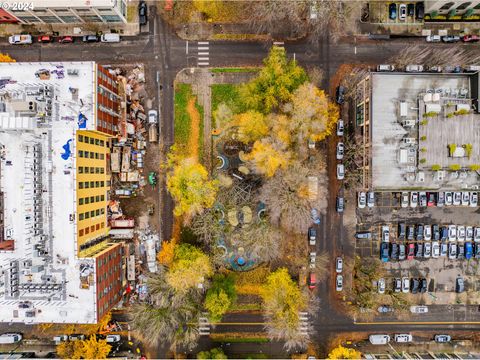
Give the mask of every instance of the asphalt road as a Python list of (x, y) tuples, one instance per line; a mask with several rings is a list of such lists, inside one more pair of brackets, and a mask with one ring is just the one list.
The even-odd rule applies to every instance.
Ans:
[[(161, 114), (161, 140), (165, 151), (173, 142), (174, 79), (178, 71), (187, 66), (196, 66), (197, 60), (195, 50), (199, 46), (194, 42), (189, 42), (187, 51), (187, 42), (178, 38), (156, 13), (153, 6), (149, 11), (150, 17), (145, 33), (126, 39), (117, 44), (86, 44), (79, 42), (72, 44), (34, 44), (26, 47), (9, 45), (6, 39), (0, 39), (0, 52), (9, 54), (18, 61), (96, 61), (101, 64), (144, 63), (146, 68), (147, 92), (154, 97), (154, 106), (158, 106)], [(315, 44), (305, 40), (284, 44), (289, 56), (294, 57), (302, 66), (309, 67), (316, 66), (324, 70), (326, 80), (324, 85), (328, 89), (328, 80), (342, 63), (365, 63), (374, 66), (394, 56), (413, 44), (423, 44), (418, 40), (409, 40), (401, 39), (381, 42), (351, 39), (337, 43), (330, 42), (328, 34)], [(317, 343), (324, 344), (330, 336), (344, 332), (360, 331), (366, 332), (429, 330), (452, 332), (452, 325), (412, 324), (353, 324), (351, 319), (336, 310), (337, 301), (333, 292), (333, 278), (319, 286), (318, 293), (321, 298), (321, 310), (314, 322)], [(210, 67), (260, 65), (272, 43), (268, 42), (231, 42), (219, 41), (209, 43)], [(322, 220), (324, 240), (317, 251), (328, 251), (333, 259), (337, 254), (350, 251), (349, 241), (343, 237), (342, 217), (335, 213), (335, 198), (339, 188), (334, 178), (329, 181), (330, 190), (329, 210)], [(163, 208), (161, 212), (162, 236), (166, 240), (171, 237), (173, 204), (164, 187), (160, 185)], [(336, 163), (333, 150), (336, 140), (333, 136), (327, 141), (329, 174), (335, 174), (334, 167)], [(456, 325), (455, 329), (480, 330), (480, 324), (473, 325)], [(164, 354), (164, 349), (158, 348), (158, 355)], [(201, 344), (208, 344), (208, 340), (203, 338)], [(262, 325), (247, 325), (258, 329)], [(269, 348), (281, 345), (270, 343)], [(257, 315), (261, 324), (261, 315)]]

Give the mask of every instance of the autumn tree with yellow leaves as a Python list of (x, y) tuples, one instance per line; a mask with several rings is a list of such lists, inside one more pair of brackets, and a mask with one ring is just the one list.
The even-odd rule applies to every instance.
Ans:
[(361, 353), (355, 349), (344, 347), (340, 345), (335, 348), (331, 350), (331, 351), (328, 355), (328, 359), (361, 359)]
[(288, 165), (290, 154), (287, 152), (283, 151), (277, 146), (266, 139), (261, 141), (256, 141), (253, 146), (251, 152), (245, 155), (245, 159), (250, 162), (255, 172), (269, 178), (275, 175), (276, 171), (279, 169), (286, 169)]
[(11, 55), (0, 53), (0, 63), (11, 62), (16, 62), (16, 60), (11, 57), (9, 56)]
[(237, 127), (238, 139), (243, 142), (248, 143), (253, 142), (261, 139), (269, 133), (269, 129), (266, 121), (264, 115), (256, 111), (249, 111), (235, 116), (233, 124)]
[(111, 350), (111, 346), (104, 340), (98, 340), (95, 335), (91, 335), (87, 340), (67, 341), (61, 343), (56, 347), (57, 354), (60, 358), (69, 359), (106, 359)]

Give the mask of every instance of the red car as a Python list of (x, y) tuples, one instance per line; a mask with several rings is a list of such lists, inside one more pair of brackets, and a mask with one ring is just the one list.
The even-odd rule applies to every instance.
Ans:
[(316, 275), (314, 273), (310, 273), (309, 278), (309, 283), (308, 281), (309, 289), (313, 290), (316, 286)]
[(71, 36), (63, 36), (59, 38), (58, 42), (61, 43), (73, 43), (74, 41), (73, 37)]
[(412, 260), (414, 259), (415, 251), (415, 247), (413, 243), (411, 243), (407, 245), (407, 260)]
[(432, 192), (428, 193), (427, 194), (427, 206), (432, 207), (430, 206), (435, 206), (436, 202), (435, 193), (430, 193)]
[(464, 37), (463, 35), (462, 41), (465, 42), (476, 42), (480, 41), (480, 37), (476, 35), (465, 35)]
[(42, 35), (38, 37), (38, 42), (41, 43), (49, 43), (53, 41), (53, 37), (48, 35)]

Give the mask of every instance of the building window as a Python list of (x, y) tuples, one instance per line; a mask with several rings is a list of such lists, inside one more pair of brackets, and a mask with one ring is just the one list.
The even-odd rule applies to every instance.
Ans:
[(89, 182), (84, 182), (84, 188), (87, 189), (89, 188)]
[(84, 182), (79, 182), (78, 187), (80, 188), (78, 189), (83, 189), (84, 184), (82, 183)]
[(39, 16), (39, 19), (46, 23), (58, 23), (60, 22), (57, 17), (53, 16)]
[(94, 145), (95, 141), (95, 139), (94, 138), (90, 138), (90, 144), (93, 145)]
[(79, 174), (83, 174), (83, 167), (79, 166), (81, 167), (78, 168)]
[(94, 197), (95, 196), (91, 196), (90, 198), (90, 202), (93, 203), (95, 202)]
[(84, 200), (85, 199), (81, 198), (79, 200), (79, 205), (83, 205), (84, 204)]
[(75, 16), (59, 16), (60, 19), (66, 23), (76, 23), (81, 21)]
[(81, 15), (82, 19), (86, 22), (102, 22), (102, 20), (96, 15)]
[(91, 210), (90, 213), (90, 217), (94, 217), (95, 215), (95, 210)]
[(79, 236), (83, 236), (84, 235), (84, 231), (85, 230), (81, 229), (79, 231)]
[(90, 188), (94, 188), (95, 186), (95, 182), (94, 181), (90, 181)]
[(79, 218), (80, 222), (82, 220), (84, 220), (84, 214), (82, 213), (79, 214)]
[(78, 140), (79, 142), (83, 142), (83, 135), (78, 135)]
[(454, 4), (454, 2), (450, 2), (443, 5), (443, 6), (438, 9), (440, 10), (447, 10), (451, 8)]
[(90, 173), (93, 174), (95, 173), (95, 168), (94, 167), (90, 167)]
[(96, 224), (96, 230), (99, 230), (100, 228), (100, 224)]
[(90, 231), (93, 232), (95, 231), (95, 225), (93, 225), (90, 227)]
[(87, 212), (85, 214), (84, 212), (85, 219), (89, 219), (90, 218), (90, 214), (91, 213)]
[(100, 211), (102, 215), (103, 215), (105, 211), (104, 208), (101, 208)]
[[(105, 222), (101, 222), (100, 225), (103, 230), (105, 224), (103, 223)], [(102, 208), (102, 210), (103, 210), (103, 209)], [(102, 213), (103, 213), (103, 212), (102, 211)]]
[(88, 226), (86, 229), (85, 227), (85, 234), (89, 234), (90, 231), (88, 230), (90, 230)]
[(100, 215), (100, 209), (98, 209), (95, 211), (95, 215), (98, 216)]
[(465, 2), (463, 3), (456, 8), (456, 10), (464, 10), (471, 5), (472, 2)]
[(84, 155), (84, 152), (82, 150), (78, 150), (78, 155), (81, 159)]

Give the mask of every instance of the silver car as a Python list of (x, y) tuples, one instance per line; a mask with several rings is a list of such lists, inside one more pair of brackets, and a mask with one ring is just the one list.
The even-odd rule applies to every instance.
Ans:
[(337, 164), (337, 179), (339, 180), (343, 180), (345, 175), (345, 169), (343, 164)]
[(454, 206), (458, 206), (462, 204), (461, 203), (462, 197), (461, 192), (454, 192), (453, 195), (453, 204)]
[(402, 192), (401, 197), (401, 207), (403, 208), (407, 208), (409, 205), (409, 193), (407, 192)]
[(410, 207), (414, 208), (417, 207), (418, 203), (418, 192), (411, 192), (410, 197)]
[(478, 193), (476, 192), (471, 192), (470, 195), (470, 206), (473, 207), (477, 207), (478, 205)]
[(470, 193), (468, 192), (462, 192), (461, 199), (461, 205), (464, 206), (469, 206), (470, 202)]
[(362, 209), (365, 208), (367, 199), (366, 198), (366, 193), (364, 192), (359, 192), (358, 195), (358, 208)]
[(373, 191), (369, 191), (367, 194), (367, 206), (370, 207), (374, 207), (375, 203), (375, 195)]
[(344, 146), (343, 142), (339, 142), (337, 145), (336, 156), (337, 160), (342, 160), (344, 156)]
[(453, 193), (451, 192), (445, 192), (445, 205), (447, 206), (451, 206), (453, 203)]

